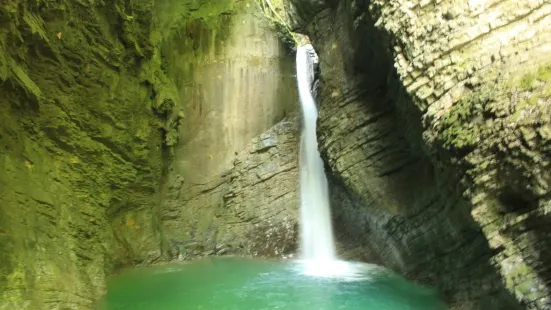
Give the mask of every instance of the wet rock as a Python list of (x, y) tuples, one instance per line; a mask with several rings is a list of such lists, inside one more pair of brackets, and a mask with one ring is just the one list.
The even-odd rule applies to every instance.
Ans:
[(252, 143), (255, 143), (255, 147), (251, 150), (252, 153), (265, 151), (271, 148), (276, 146), (278, 142), (278, 137), (276, 132), (270, 132), (272, 133), (263, 134), (257, 139), (258, 141)]
[[(269, 21), (260, 16), (257, 5), (235, 0), (232, 7), (218, 4), (212, 6), (225, 13), (200, 19), (183, 21), (186, 31), (172, 32), (162, 47), (170, 51), (167, 59), (179, 87), (183, 99), (176, 103), (175, 109), (184, 111), (185, 117), (178, 125), (179, 143), (175, 145), (161, 200), (161, 227), (166, 238), (202, 244), (205, 250), (215, 248), (217, 244), (225, 244), (223, 248), (214, 251), (218, 254), (230, 254), (276, 256), (296, 250), (296, 224), (298, 220), (297, 182), (298, 126), (295, 112), (298, 108), (294, 62), (274, 31)], [(182, 35), (187, 32), (192, 34), (198, 46)], [(176, 176), (181, 176), (186, 182), (177, 182)], [(274, 247), (280, 248), (276, 255)]]
[[(291, 21), (300, 21), (300, 30), (309, 36), (320, 58), (320, 70), (318, 95), (320, 110), (318, 133), (320, 149), (330, 171), (333, 207), (341, 251), (349, 256), (381, 263), (419, 282), (437, 287), (451, 305), (463, 309), (547, 309), (549, 304), (551, 247), (549, 240), (548, 216), (551, 149), (543, 137), (551, 119), (549, 84), (551, 57), (545, 50), (551, 48), (547, 29), (551, 26), (548, 16), (551, 8), (542, 1), (532, 1), (518, 9), (516, 1), (501, 1), (497, 7), (482, 1), (453, 2), (340, 0), (323, 3), (314, 10), (290, 10)], [(290, 0), (291, 5), (297, 8), (318, 3), (314, 1)]]
[(152, 20), (150, 0), (134, 4), (120, 0), (119, 5), (128, 9), (135, 23), (130, 26), (113, 4), (67, 1), (42, 2), (6, 0), (0, 7), (0, 86), (0, 193), (0, 309), (91, 309), (105, 291), (106, 274), (118, 266), (151, 262), (161, 257), (159, 229), (155, 222), (156, 193), (161, 176), (163, 140), (159, 130), (164, 120), (150, 110), (154, 104), (153, 93), (161, 93), (163, 83), (151, 83), (149, 72), (162, 79), (162, 70), (155, 66), (154, 43), (149, 38)]
[[(253, 139), (244, 151), (234, 161), (232, 167), (214, 180), (202, 186), (191, 186), (178, 189), (183, 192), (181, 198), (164, 201), (163, 214), (181, 214), (174, 217), (163, 216), (165, 234), (171, 236), (189, 236), (189, 241), (182, 240), (189, 247), (190, 243), (195, 248), (214, 249), (211, 254), (219, 255), (232, 254), (259, 256), (279, 256), (294, 252), (297, 246), (298, 210), (299, 206), (298, 195), (298, 139), (299, 131), (297, 117), (294, 116), (277, 124), (268, 131)], [(277, 139), (277, 143), (271, 147), (269, 151), (257, 152), (260, 141), (273, 141)], [(173, 243), (171, 247), (178, 248), (178, 244)]]
[[(223, 189), (230, 183), (219, 179), (233, 178), (236, 185), (244, 170), (230, 168), (236, 152), (241, 152), (251, 140), (282, 120), (295, 104), (294, 80), (292, 59), (288, 57), (266, 20), (258, 19), (256, 6), (240, 1), (69, 1), (26, 1), (5, 0), (0, 7), (0, 263), (0, 309), (92, 309), (96, 300), (104, 294), (106, 274), (119, 267), (140, 264), (171, 258), (187, 259), (207, 253), (219, 242), (212, 236), (228, 236), (221, 239), (245, 241), (243, 224), (233, 223), (234, 234), (225, 233), (223, 224), (203, 226), (204, 220), (195, 218), (193, 211), (179, 208), (159, 208), (161, 200), (188, 206), (193, 195), (205, 197), (214, 192), (202, 187), (204, 194), (195, 191), (203, 181), (184, 173), (194, 168)], [(225, 199), (218, 197), (195, 206), (214, 222), (225, 204), (237, 200), (228, 189)], [(274, 142), (269, 138), (263, 142), (266, 151), (257, 160), (280, 160), (270, 152), (277, 148), (291, 148), (280, 140)], [(248, 197), (272, 192), (267, 189), (257, 187), (243, 196)], [(176, 235), (171, 235), (171, 223), (183, 218)], [(253, 204), (263, 211), (260, 195)], [(160, 230), (164, 227), (169, 232), (163, 240)], [(227, 170), (239, 172), (235, 175), (222, 175)], [(286, 182), (274, 175), (271, 182)], [(235, 188), (235, 195), (241, 195), (244, 190)], [(263, 218), (253, 212), (250, 218)], [(186, 169), (178, 170), (190, 162)]]

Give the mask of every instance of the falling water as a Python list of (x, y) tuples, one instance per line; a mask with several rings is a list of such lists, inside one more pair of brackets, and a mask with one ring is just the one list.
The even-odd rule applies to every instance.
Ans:
[(327, 181), (322, 160), (319, 154), (316, 133), (316, 122), (318, 113), (311, 89), (314, 78), (314, 64), (318, 60), (312, 45), (298, 47), (296, 59), (298, 87), (303, 116), (303, 124), (300, 149), (300, 188), (301, 210), (301, 251), (302, 259), (309, 262), (310, 267), (317, 264), (321, 269), (329, 263), (336, 261), (329, 203)]

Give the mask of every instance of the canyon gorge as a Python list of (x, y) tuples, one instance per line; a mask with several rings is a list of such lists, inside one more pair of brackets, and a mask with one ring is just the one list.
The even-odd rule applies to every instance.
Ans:
[(319, 57), (313, 91), (318, 103), (317, 138), (328, 181), (337, 250), (339, 257), (382, 265), (414, 282), (436, 289), (452, 310), (551, 309), (551, 3), (545, 0), (271, 0), (114, 0), (4, 0), (0, 9), (0, 309), (94, 309), (106, 290), (106, 277), (123, 267), (189, 260), (207, 256), (292, 257), (299, 248), (299, 145), (301, 124), (295, 69), (295, 44), (311, 43)]

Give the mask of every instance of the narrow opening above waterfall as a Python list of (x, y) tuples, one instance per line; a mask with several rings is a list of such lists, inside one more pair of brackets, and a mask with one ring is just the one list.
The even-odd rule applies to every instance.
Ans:
[(109, 280), (108, 293), (99, 310), (150, 310), (154, 309), (167, 310), (195, 309), (218, 310), (259, 310), (263, 309), (306, 310), (363, 310), (367, 309), (386, 310), (442, 310), (446, 309), (432, 290), (418, 287), (395, 275), (379, 267), (364, 265), (363, 278), (359, 280), (303, 276), (300, 264), (294, 261), (261, 260), (230, 258), (214, 258), (195, 261), (191, 263), (129, 270), (113, 277)]

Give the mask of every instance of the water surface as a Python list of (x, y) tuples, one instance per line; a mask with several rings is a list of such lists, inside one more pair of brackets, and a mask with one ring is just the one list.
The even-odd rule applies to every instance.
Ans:
[(220, 310), (262, 310), (266, 309), (307, 310), (446, 310), (432, 290), (416, 286), (400, 277), (365, 264), (361, 278), (312, 277), (302, 274), (303, 267), (300, 263), (289, 261), (224, 258), (216, 258), (195, 261), (191, 263), (129, 270), (112, 277), (108, 283), (108, 294), (99, 309), (108, 310), (193, 310), (197, 309)]

